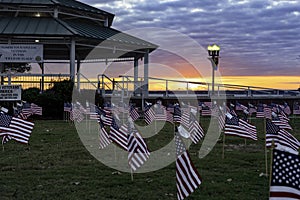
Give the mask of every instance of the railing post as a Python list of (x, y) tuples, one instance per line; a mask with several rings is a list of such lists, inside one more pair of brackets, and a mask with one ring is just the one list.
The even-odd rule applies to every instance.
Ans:
[(129, 93), (129, 88), (128, 84), (130, 80), (128, 79), (130, 78), (126, 77), (126, 81), (127, 79), (126, 84), (126, 89), (127, 87), (126, 92), (128, 97), (129, 95), (128, 96)]
[(187, 88), (186, 86), (187, 90), (187, 96), (189, 92), (189, 90), (188, 92), (189, 88), (189, 83), (187, 81)]
[(168, 80), (166, 80), (166, 97), (168, 97)]
[(210, 85), (211, 84), (207, 83), (208, 87), (207, 89), (208, 93), (208, 96), (210, 96)]
[(121, 99), (123, 102), (124, 93), (125, 95), (124, 88), (124, 84), (125, 86), (124, 81), (124, 76), (122, 76), (122, 82), (121, 95)]
[(218, 96), (220, 96), (220, 86), (218, 84)]
[(248, 96), (251, 96), (251, 89), (252, 88), (248, 87)]
[(11, 85), (11, 69), (9, 69), (8, 72), (7, 76), (8, 78), (8, 85)]
[(104, 79), (104, 75), (102, 75), (102, 84), (101, 82), (102, 87), (101, 85), (102, 89), (101, 87), (102, 93), (103, 98), (105, 94), (105, 88)]

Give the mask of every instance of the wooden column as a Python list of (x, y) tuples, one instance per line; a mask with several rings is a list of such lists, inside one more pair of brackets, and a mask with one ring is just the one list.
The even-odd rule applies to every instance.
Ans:
[(138, 59), (136, 58), (134, 58), (134, 91), (135, 97), (136, 95), (138, 91), (137, 92), (138, 86)]
[(75, 75), (75, 41), (72, 37), (70, 51), (70, 78), (74, 83)]
[(149, 93), (149, 50), (146, 50), (145, 54), (144, 55), (144, 88), (143, 86), (144, 90), (144, 96), (147, 97)]

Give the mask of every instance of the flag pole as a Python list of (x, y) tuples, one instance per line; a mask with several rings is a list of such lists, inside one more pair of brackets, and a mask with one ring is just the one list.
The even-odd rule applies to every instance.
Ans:
[(133, 183), (134, 180), (132, 167), (131, 169), (131, 180)]
[[(251, 116), (249, 116), (249, 118), (248, 117), (246, 118), (249, 119), (249, 122), (251, 125)], [(244, 145), (246, 146), (247, 145), (247, 141), (246, 138), (244, 139), (245, 141)]]
[(222, 155), (222, 159), (224, 159), (225, 155), (225, 135), (226, 135), (224, 131), (223, 138), (223, 142)]
[(116, 145), (114, 145), (114, 153), (115, 161), (117, 161), (117, 154), (116, 149)]
[(269, 189), (271, 187), (272, 177), (272, 172), (273, 158), (273, 150), (275, 146), (274, 141), (273, 139), (272, 141), (271, 149), (270, 162), (270, 170), (269, 185)]
[(266, 162), (268, 162), (267, 158), (268, 160), (267, 156), (267, 152), (266, 139), (266, 118), (264, 118), (264, 128), (265, 142), (265, 171), (266, 169), (265, 173), (267, 177), (268, 175), (268, 163)]
[(157, 134), (157, 124), (156, 120), (157, 122), (156, 118), (154, 122), (155, 128), (155, 134)]

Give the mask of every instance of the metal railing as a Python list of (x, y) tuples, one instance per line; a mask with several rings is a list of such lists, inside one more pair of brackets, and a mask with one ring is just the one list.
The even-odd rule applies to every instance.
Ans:
[[(184, 81), (178, 80), (149, 77), (149, 89), (156, 92), (150, 92), (149, 96), (166, 96), (166, 97), (182, 95), (186, 96), (193, 95), (208, 97), (212, 95), (212, 83), (189, 81)], [(300, 96), (300, 91), (290, 91), (278, 89), (261, 87), (244, 85), (230, 84), (221, 84), (215, 83), (215, 95), (220, 96), (224, 95), (228, 95), (238, 97), (255, 97), (272, 96), (276, 97), (285, 96)], [(119, 77), (119, 81), (117, 81), (123, 91), (125, 96), (142, 94), (143, 77), (139, 77), (135, 83), (133, 76), (127, 76), (123, 75)], [(106, 78), (110, 83), (112, 80), (103, 74), (98, 76), (98, 80), (100, 80), (99, 77), (102, 77), (102, 84), (108, 84), (105, 80)], [(101, 88), (105, 90), (105, 86)], [(154, 86), (157, 88), (150, 88)]]
[(22, 89), (35, 88), (39, 88), (41, 91), (53, 87), (54, 83), (57, 82), (70, 79), (70, 75), (68, 74), (42, 74), (18, 73), (12, 74), (0, 73), (1, 81), (1, 85), (5, 85), (9, 84), (20, 85), (22, 86)]

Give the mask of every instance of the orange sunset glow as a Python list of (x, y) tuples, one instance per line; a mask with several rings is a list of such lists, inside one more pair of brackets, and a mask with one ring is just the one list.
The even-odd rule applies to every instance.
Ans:
[[(293, 90), (297, 90), (300, 86), (300, 76), (222, 76), (218, 83), (222, 82), (222, 84), (230, 84), (248, 86), (257, 87), (270, 88), (286, 90), (286, 89)], [(177, 81), (204, 82), (211, 83), (211, 77), (207, 77), (207, 79), (200, 78), (188, 78), (166, 77), (159, 77), (162, 79), (168, 79), (168, 90), (174, 91), (179, 90), (186, 90), (187, 88), (190, 90), (207, 90), (207, 86), (203, 85), (189, 83), (188, 86), (186, 83), (174, 82)], [(149, 90), (166, 90), (166, 80), (153, 80), (149, 79)], [(122, 80), (116, 77), (116, 81), (120, 81)]]
[[(229, 84), (249, 86), (258, 87), (272, 88), (279, 89), (286, 89), (295, 90), (299, 88), (300, 86), (300, 77), (298, 76), (222, 76), (221, 80), (223, 84)], [(164, 90), (165, 88), (165, 82), (163, 81), (152, 81), (152, 83), (150, 86), (152, 90)], [(181, 90), (186, 88), (186, 84), (182, 83), (178, 83), (170, 82), (169, 85), (172, 89), (177, 89)], [(189, 84), (189, 89), (196, 90), (202, 90), (206, 88), (206, 87), (193, 84)], [(204, 82), (206, 81), (201, 78), (186, 78), (185, 81), (200, 82)], [(179, 80), (183, 80), (182, 78), (178, 79), (174, 77), (169, 77), (166, 79)], [(210, 78), (208, 76), (207, 81), (210, 82)]]

